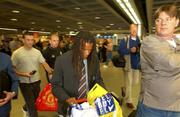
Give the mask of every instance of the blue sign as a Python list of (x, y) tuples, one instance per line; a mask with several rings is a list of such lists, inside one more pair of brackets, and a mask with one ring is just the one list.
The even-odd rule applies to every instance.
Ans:
[(108, 94), (105, 95), (96, 99), (95, 102), (95, 103), (96, 108), (98, 115), (102, 116), (100, 115), (104, 115), (111, 112), (115, 111), (115, 106), (114, 101), (112, 95), (108, 93)]

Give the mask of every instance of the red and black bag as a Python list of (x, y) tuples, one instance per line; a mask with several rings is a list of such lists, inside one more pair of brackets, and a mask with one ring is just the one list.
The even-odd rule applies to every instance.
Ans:
[(42, 91), (39, 96), (36, 100), (35, 106), (36, 104), (36, 109), (39, 111), (57, 111), (58, 105), (58, 101), (56, 97), (52, 94), (52, 87), (50, 83), (48, 83)]

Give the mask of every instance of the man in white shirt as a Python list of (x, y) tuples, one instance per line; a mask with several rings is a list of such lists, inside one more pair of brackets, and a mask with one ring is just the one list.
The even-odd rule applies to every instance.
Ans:
[(24, 45), (15, 51), (14, 52), (12, 55), (12, 60), (13, 66), (17, 75), (18, 75), (20, 81), (20, 85), (19, 85), (26, 104), (25, 105), (23, 108), (23, 110), (28, 111), (30, 117), (38, 117), (37, 111), (35, 107), (35, 101), (39, 94), (40, 90), (40, 77), (39, 68), (41, 64), (46, 70), (50, 75), (52, 73), (52, 69), (49, 66), (45, 61), (44, 57), (42, 56), (41, 52), (33, 47), (34, 42), (34, 38), (32, 34), (28, 32), (26, 32), (23, 36), (23, 41)]

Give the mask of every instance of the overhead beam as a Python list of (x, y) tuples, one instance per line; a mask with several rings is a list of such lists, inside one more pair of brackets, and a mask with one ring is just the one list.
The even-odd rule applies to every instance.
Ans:
[(147, 14), (148, 26), (149, 33), (152, 33), (152, 23), (153, 25), (152, 20), (153, 4), (153, 0), (146, 0), (146, 10)]

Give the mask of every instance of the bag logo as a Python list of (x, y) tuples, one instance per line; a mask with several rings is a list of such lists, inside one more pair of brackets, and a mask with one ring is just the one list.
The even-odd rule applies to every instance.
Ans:
[(114, 101), (112, 95), (108, 93), (108, 94), (105, 95), (96, 99), (95, 102), (96, 109), (99, 115), (104, 115), (111, 112), (115, 111), (115, 106)]
[(51, 91), (52, 90), (48, 90), (42, 98), (42, 100), (45, 104), (50, 106), (54, 106), (55, 102), (56, 99), (54, 97)]

